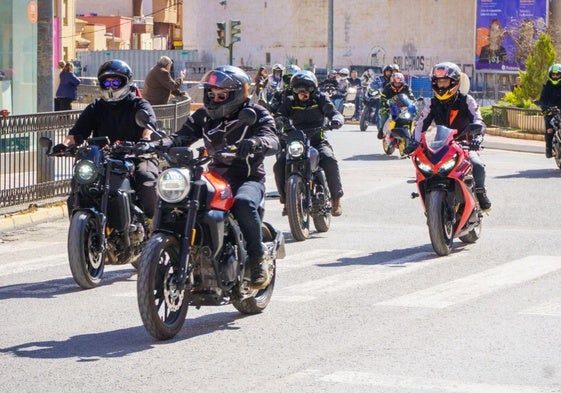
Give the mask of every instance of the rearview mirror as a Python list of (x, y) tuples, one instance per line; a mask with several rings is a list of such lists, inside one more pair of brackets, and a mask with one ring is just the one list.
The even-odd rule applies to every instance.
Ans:
[(257, 121), (257, 115), (254, 109), (248, 107), (244, 107), (240, 112), (238, 116), (238, 120), (241, 125), (251, 126), (252, 125)]

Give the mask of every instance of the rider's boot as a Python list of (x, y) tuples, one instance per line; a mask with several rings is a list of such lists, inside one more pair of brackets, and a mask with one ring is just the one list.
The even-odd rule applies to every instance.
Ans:
[(491, 208), (491, 202), (487, 196), (486, 193), (486, 189), (484, 188), (479, 188), (475, 190), (476, 192), (476, 196), (479, 202), (480, 208), (483, 210), (487, 210)]
[(331, 214), (334, 216), (341, 216), (342, 214), (342, 206), (341, 199), (339, 198), (332, 200), (332, 210)]
[(250, 268), (251, 276), (251, 287), (257, 289), (263, 289), (266, 285), (267, 280), (268, 276), (266, 269), (266, 263), (264, 254), (257, 257), (248, 257), (248, 267)]

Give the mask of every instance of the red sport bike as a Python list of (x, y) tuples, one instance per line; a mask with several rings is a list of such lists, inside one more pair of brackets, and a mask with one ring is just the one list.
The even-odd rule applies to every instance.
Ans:
[(460, 131), (441, 126), (437, 126), (422, 134), (421, 142), (415, 151), (410, 155), (416, 170), (416, 181), (419, 193), (412, 193), (412, 197), (421, 197), (425, 210), (432, 247), (438, 255), (442, 256), (451, 254), (453, 238), (458, 238), (465, 243), (475, 243), (480, 237), (483, 215), (476, 196), (472, 167), (469, 157), (469, 145), (466, 137), (481, 134), (481, 125), (471, 124), (465, 130)]

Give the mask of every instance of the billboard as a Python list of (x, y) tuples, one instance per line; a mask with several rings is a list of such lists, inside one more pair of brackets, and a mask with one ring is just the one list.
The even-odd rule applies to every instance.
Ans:
[(547, 29), (548, 0), (477, 0), (476, 21), (476, 28), (475, 69), (481, 71), (488, 70), (514, 72), (520, 69), (524, 71), (526, 58), (533, 48), (539, 34)]

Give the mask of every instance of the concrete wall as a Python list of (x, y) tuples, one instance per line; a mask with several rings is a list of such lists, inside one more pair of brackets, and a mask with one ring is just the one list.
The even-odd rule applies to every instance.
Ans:
[[(371, 59), (380, 64), (396, 62), (412, 73), (427, 74), (434, 63), (447, 60), (463, 64), (473, 64), (475, 1), (445, 0), (358, 0), (354, 1), (334, 1), (334, 45), (333, 61), (335, 68), (352, 64), (371, 64)], [(227, 63), (229, 51), (216, 43), (216, 22), (230, 20), (241, 20), (242, 41), (234, 45), (234, 64), (257, 67), (263, 64), (286, 63), (293, 62), (306, 67), (310, 62), (319, 67), (325, 67), (327, 63), (328, 2), (324, 0), (291, 0), (283, 1), (259, 0), (251, 2), (227, 0), (224, 6), (217, 1), (192, 0), (184, 15), (184, 48), (198, 48), (204, 62)], [(270, 62), (267, 62), (266, 53), (270, 53)]]

